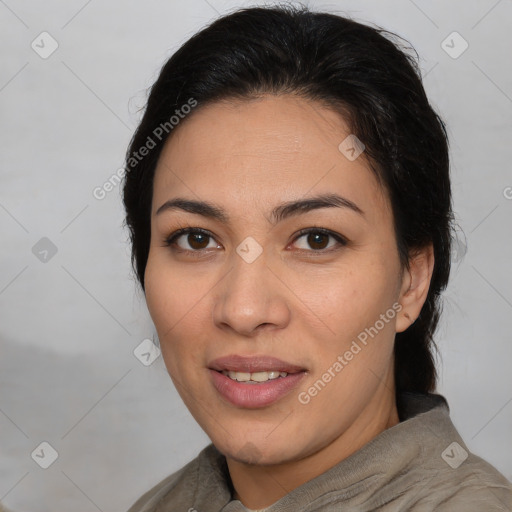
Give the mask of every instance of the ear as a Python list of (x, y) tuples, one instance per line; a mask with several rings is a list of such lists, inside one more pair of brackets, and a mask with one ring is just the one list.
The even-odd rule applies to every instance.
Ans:
[(434, 265), (434, 258), (433, 245), (429, 244), (428, 246), (414, 251), (409, 258), (409, 268), (404, 269), (403, 274), (399, 302), (402, 307), (397, 317), (396, 326), (396, 332), (403, 332), (417, 319), (427, 297)]

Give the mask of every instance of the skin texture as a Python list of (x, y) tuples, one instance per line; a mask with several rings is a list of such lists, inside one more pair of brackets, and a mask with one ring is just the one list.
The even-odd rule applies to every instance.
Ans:
[[(155, 174), (151, 227), (151, 243), (145, 278), (147, 304), (158, 333), (165, 365), (187, 407), (218, 449), (226, 456), (236, 496), (249, 508), (263, 508), (343, 460), (387, 428), (398, 423), (393, 374), (393, 346), (395, 333), (406, 329), (417, 318), (427, 295), (433, 264), (432, 248), (428, 247), (412, 256), (408, 270), (400, 266), (389, 199), (362, 155), (351, 162), (337, 147), (351, 133), (339, 114), (315, 102), (291, 95), (266, 95), (255, 99), (218, 102), (199, 108), (176, 128), (163, 150)], [(208, 365), (214, 359), (232, 354), (273, 356), (308, 370), (298, 387), (272, 405), (256, 409), (238, 408), (224, 399), (213, 386)], [(374, 324), (395, 303), (402, 309), (305, 405), (298, 400), (299, 393), (308, 390), (349, 348), (360, 332)], [(365, 214), (339, 207), (316, 209), (272, 223), (269, 212), (281, 203), (334, 192), (355, 203)], [(210, 202), (224, 209), (229, 218), (226, 223), (176, 209), (155, 213), (164, 202), (177, 197)], [(250, 235), (264, 250), (256, 260), (248, 264), (235, 250)], [(318, 246), (297, 232), (306, 228), (325, 228), (348, 239), (344, 246), (329, 236), (320, 237)], [(164, 240), (183, 226), (208, 230), (213, 237), (200, 239), (183, 235), (169, 247)]]

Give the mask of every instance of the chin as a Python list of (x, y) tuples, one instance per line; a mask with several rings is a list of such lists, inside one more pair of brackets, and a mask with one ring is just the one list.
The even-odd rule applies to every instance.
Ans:
[[(294, 459), (299, 458), (296, 452), (298, 447), (294, 445), (285, 446), (283, 442), (278, 445), (275, 443), (269, 443), (267, 439), (248, 441), (246, 437), (245, 439), (232, 439), (226, 443), (222, 443), (212, 442), (216, 447), (225, 457), (244, 464), (266, 466), (280, 464), (288, 462)], [(291, 452), (293, 448), (294, 453)]]

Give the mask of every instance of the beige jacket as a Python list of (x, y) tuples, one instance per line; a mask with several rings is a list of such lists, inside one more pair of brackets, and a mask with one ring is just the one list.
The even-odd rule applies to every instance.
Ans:
[[(426, 395), (404, 394), (399, 399), (401, 422), (383, 432), (358, 451), (325, 473), (297, 488), (268, 508), (264, 512), (338, 512), (342, 511), (367, 512), (375, 511), (390, 512), (483, 512), (512, 511), (512, 485), (497, 470), (480, 458), (471, 454), (451, 422), (446, 401), (439, 395)], [(168, 477), (144, 495), (130, 508), (129, 512), (248, 512), (240, 501), (232, 499), (229, 476), (225, 458), (210, 444), (197, 457), (178, 472)]]

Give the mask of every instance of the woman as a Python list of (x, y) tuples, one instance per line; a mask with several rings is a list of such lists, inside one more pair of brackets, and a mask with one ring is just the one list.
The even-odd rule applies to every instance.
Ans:
[(141, 497), (129, 511), (276, 511), (403, 510), (429, 511), (510, 510), (510, 484), (498, 471), (469, 451), (451, 423), (445, 398), (433, 393), (437, 380), (431, 348), (440, 310), (440, 295), (448, 281), (452, 216), (447, 139), (443, 123), (429, 104), (414, 63), (389, 34), (338, 16), (290, 8), (249, 8), (221, 18), (189, 40), (167, 62), (151, 90), (146, 110), (127, 153), (124, 199), (133, 250), (133, 263), (157, 331), (166, 367), (186, 406), (213, 442), (196, 459)]

